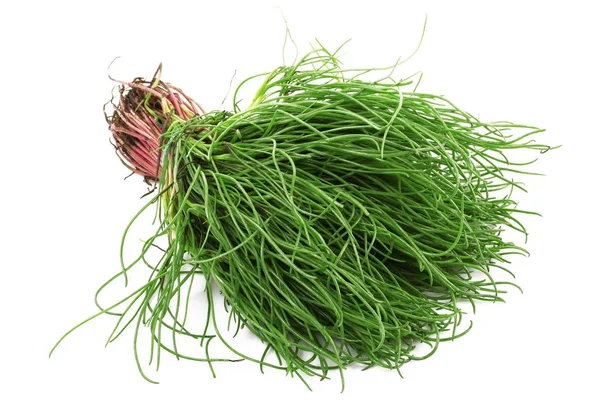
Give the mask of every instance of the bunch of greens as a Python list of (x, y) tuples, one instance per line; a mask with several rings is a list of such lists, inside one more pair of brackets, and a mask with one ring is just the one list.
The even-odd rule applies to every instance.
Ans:
[[(157, 203), (160, 216), (158, 232), (147, 240), (139, 257), (107, 282), (101, 290), (142, 262), (151, 268), (147, 282), (118, 303), (100, 309), (97, 315), (114, 314), (119, 319), (109, 341), (116, 339), (129, 325), (134, 327), (136, 344), (143, 325), (149, 329), (152, 340), (151, 354), (158, 364), (162, 350), (184, 358), (212, 363), (224, 360), (210, 357), (207, 344), (216, 337), (239, 357), (297, 375), (326, 378), (333, 368), (341, 373), (349, 364), (397, 369), (408, 361), (431, 356), (441, 342), (460, 337), (471, 327), (458, 329), (465, 307), (474, 309), (477, 301), (501, 301), (503, 282), (494, 279), (499, 270), (507, 272), (507, 255), (527, 253), (524, 249), (502, 238), (501, 231), (509, 229), (527, 233), (517, 215), (524, 213), (510, 197), (514, 189), (524, 189), (515, 179), (529, 162), (513, 162), (508, 156), (512, 149), (548, 151), (530, 137), (541, 129), (507, 123), (483, 123), (442, 97), (410, 91), (411, 81), (362, 80), (372, 70), (343, 70), (334, 54), (318, 48), (290, 66), (282, 66), (267, 74), (249, 108), (240, 110), (236, 90), (233, 111), (204, 112), (194, 101), (156, 75), (150, 82), (140, 78), (122, 85), (119, 101), (109, 120), (119, 155), (129, 168), (157, 184), (157, 191), (141, 212)], [(215, 288), (221, 292), (236, 329), (247, 328), (265, 343), (264, 355), (253, 357), (237, 351), (219, 331), (215, 314)], [(199, 276), (205, 280), (206, 326), (202, 332), (191, 332), (187, 319), (191, 282)], [(177, 349), (177, 340), (183, 336), (199, 341), (206, 349), (205, 357), (185, 355)], [(145, 261), (148, 253), (164, 235), (169, 242), (157, 264)], [(425, 355), (415, 350), (422, 343), (431, 347)], [(136, 345), (135, 360), (143, 373)]]

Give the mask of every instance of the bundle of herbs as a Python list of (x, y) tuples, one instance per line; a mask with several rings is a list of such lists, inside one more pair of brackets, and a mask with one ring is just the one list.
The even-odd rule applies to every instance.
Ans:
[[(484, 123), (440, 96), (418, 93), (410, 80), (362, 80), (371, 70), (343, 70), (335, 54), (319, 47), (290, 66), (282, 66), (262, 76), (262, 83), (248, 108), (239, 109), (238, 90), (260, 75), (248, 79), (235, 91), (232, 111), (206, 112), (179, 89), (160, 79), (160, 70), (149, 82), (140, 78), (122, 85), (113, 114), (108, 118), (119, 157), (132, 170), (157, 187), (142, 210), (158, 205), (158, 232), (146, 240), (141, 254), (107, 282), (102, 289), (126, 275), (134, 266), (145, 263), (149, 268), (148, 281), (116, 304), (101, 309), (94, 317), (108, 313), (119, 318), (109, 342), (132, 325), (136, 344), (143, 326), (151, 332), (151, 356), (158, 362), (161, 351), (183, 358), (213, 363), (224, 360), (210, 357), (207, 344), (215, 338), (223, 342), (239, 360), (249, 360), (296, 375), (326, 378), (332, 369), (342, 373), (351, 364), (397, 369), (406, 362), (434, 354), (440, 342), (456, 339), (471, 327), (459, 326), (463, 315), (480, 301), (502, 301), (509, 262), (506, 256), (527, 253), (523, 248), (503, 238), (502, 231), (510, 229), (527, 234), (518, 215), (530, 213), (519, 209), (510, 194), (524, 185), (515, 180), (532, 161), (516, 162), (509, 157), (512, 150), (546, 151), (551, 147), (536, 143), (531, 137), (542, 129), (508, 123)], [(263, 355), (249, 356), (236, 349), (220, 331), (215, 313), (217, 289), (221, 292), (235, 329), (247, 328), (266, 345)], [(187, 316), (193, 279), (203, 278), (207, 301), (205, 330), (192, 333)], [(199, 342), (207, 351), (202, 356), (182, 354), (176, 346), (182, 335)], [(145, 257), (161, 237), (169, 240), (159, 261), (151, 264)], [(135, 358), (143, 376), (140, 358), (136, 345)], [(427, 345), (427, 353), (416, 351)]]

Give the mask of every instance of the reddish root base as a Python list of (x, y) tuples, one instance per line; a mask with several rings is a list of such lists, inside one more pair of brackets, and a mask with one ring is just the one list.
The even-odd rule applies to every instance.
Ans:
[(159, 80), (160, 67), (151, 81), (147, 81), (141, 78), (137, 78), (130, 82), (115, 81), (120, 83), (118, 100), (116, 104), (111, 100), (114, 110), (112, 115), (105, 116), (112, 133), (116, 152), (123, 164), (132, 171), (143, 176), (147, 182), (156, 181), (161, 175), (161, 155), (162, 135), (175, 118), (187, 120), (194, 116), (205, 112), (195, 101), (188, 97), (178, 88)]

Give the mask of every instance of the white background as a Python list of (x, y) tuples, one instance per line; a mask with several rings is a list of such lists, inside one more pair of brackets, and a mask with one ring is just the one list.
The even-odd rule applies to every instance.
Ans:
[[(469, 406), (484, 405), (598, 405), (599, 355), (597, 342), (599, 263), (598, 179), (600, 66), (597, 61), (600, 33), (595, 2), (445, 2), (374, 1), (338, 2), (116, 1), (9, 1), (0, 6), (1, 207), (0, 352), (0, 406), (46, 405), (77, 406), (289, 405), (364, 404)], [(543, 218), (528, 218), (530, 258), (517, 259), (512, 266), (525, 293), (510, 292), (507, 303), (479, 307), (473, 331), (456, 342), (444, 344), (430, 360), (406, 364), (402, 378), (381, 369), (347, 371), (347, 390), (340, 395), (339, 379), (310, 382), (314, 391), (310, 394), (299, 381), (268, 369), (262, 376), (254, 363), (218, 364), (216, 380), (201, 363), (177, 362), (166, 358), (159, 372), (151, 372), (161, 385), (150, 385), (139, 376), (133, 359), (130, 334), (103, 348), (113, 322), (108, 316), (91, 322), (66, 340), (50, 360), (46, 355), (55, 341), (69, 328), (95, 311), (92, 300), (96, 287), (119, 269), (117, 250), (123, 228), (143, 202), (139, 198), (147, 189), (137, 176), (122, 181), (128, 173), (115, 157), (101, 109), (113, 86), (107, 77), (107, 65), (117, 56), (121, 56), (110, 72), (124, 79), (151, 74), (161, 60), (164, 64), (164, 78), (179, 85), (208, 109), (218, 109), (236, 69), (236, 80), (280, 65), (285, 28), (281, 10), (302, 53), (315, 37), (332, 49), (352, 37), (342, 57), (347, 66), (386, 66), (415, 49), (427, 13), (427, 31), (420, 51), (398, 71), (399, 78), (423, 70), (422, 90), (442, 94), (485, 120), (511, 120), (547, 128), (540, 140), (563, 147), (541, 157), (535, 168), (547, 176), (528, 179), (529, 194), (520, 199), (523, 207), (543, 212)]]

